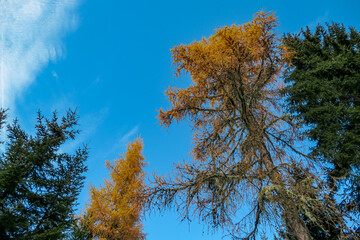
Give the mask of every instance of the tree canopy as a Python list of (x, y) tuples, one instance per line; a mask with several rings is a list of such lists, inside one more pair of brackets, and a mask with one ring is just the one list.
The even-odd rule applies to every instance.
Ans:
[[(172, 123), (188, 119), (193, 127), (193, 147), (192, 151), (193, 163), (186, 162), (177, 165), (175, 173), (170, 177), (155, 176), (155, 180), (149, 200), (150, 206), (157, 205), (161, 208), (166, 208), (175, 203), (185, 220), (194, 215), (214, 228), (219, 227), (230, 229), (234, 236), (256, 239), (259, 235), (259, 227), (267, 222), (274, 225), (279, 231), (286, 231), (289, 236), (293, 236), (297, 239), (312, 239), (309, 226), (316, 226), (327, 231), (323, 216), (328, 216), (327, 220), (338, 219), (338, 212), (333, 207), (321, 182), (310, 170), (312, 166), (307, 156), (295, 148), (295, 144), (299, 144), (298, 126), (283, 111), (281, 104), (281, 92), (284, 86), (280, 78), (285, 65), (292, 53), (285, 47), (280, 45), (279, 40), (274, 30), (277, 25), (275, 14), (258, 12), (251, 22), (241, 25), (226, 26), (216, 30), (214, 35), (187, 45), (179, 45), (172, 49), (173, 63), (176, 67), (176, 75), (181, 76), (186, 73), (190, 74), (192, 81), (191, 87), (177, 89), (172, 87), (166, 92), (172, 107), (166, 111), (160, 110), (159, 117), (162, 126), (169, 127)], [(237, 221), (237, 212), (250, 209), (242, 220)]]
[(146, 164), (142, 153), (143, 145), (142, 140), (138, 139), (133, 142), (129, 143), (125, 155), (111, 163), (106, 160), (106, 166), (110, 172), (110, 179), (106, 181), (100, 188), (91, 187), (90, 192), (90, 202), (87, 206), (86, 210), (80, 220), (80, 225), (85, 226), (93, 237), (100, 239), (105, 239), (109, 240), (113, 239), (132, 240), (145, 239), (145, 235), (143, 232), (143, 227), (141, 221), (143, 214), (142, 210), (143, 204), (143, 199), (142, 197), (145, 185), (143, 168)]
[[(100, 187), (90, 186), (90, 199), (80, 216), (74, 217), (76, 201), (84, 182), (88, 152), (86, 146), (67, 152), (66, 144), (76, 138), (78, 117), (75, 111), (70, 110), (60, 119), (55, 111), (51, 119), (46, 118), (39, 111), (34, 135), (24, 131), (17, 120), (7, 126), (7, 138), (2, 144), (0, 159), (0, 239), (72, 239), (76, 240), (103, 239), (141, 240), (146, 238), (143, 228), (144, 210), (164, 210), (175, 206), (183, 220), (197, 219), (210, 229), (224, 229), (234, 239), (268, 239), (272, 233), (274, 239), (301, 240), (317, 240), (360, 239), (360, 110), (360, 32), (336, 23), (319, 26), (312, 32), (308, 27), (297, 34), (288, 34), (280, 38), (276, 33), (277, 19), (274, 13), (259, 11), (249, 23), (220, 27), (212, 36), (187, 44), (180, 44), (171, 50), (176, 77), (181, 78), (188, 74), (192, 82), (188, 87), (180, 88), (170, 87), (165, 93), (170, 104), (169, 109), (160, 109), (158, 118), (164, 129), (186, 120), (192, 128), (192, 148), (190, 158), (176, 164), (173, 172), (167, 176), (154, 174), (153, 181), (146, 185), (144, 168), (146, 164), (143, 154), (143, 142), (141, 138), (129, 143), (125, 154), (113, 161), (105, 161), (109, 176)], [(7, 112), (0, 109), (0, 129), (4, 128)], [(309, 148), (309, 140), (313, 141), (313, 148)]]
[[(65, 237), (65, 233), (70, 229), (74, 221), (73, 217), (77, 198), (84, 181), (84, 173), (87, 169), (84, 163), (87, 158), (87, 151), (86, 147), (78, 149), (74, 154), (62, 152), (61, 147), (70, 140), (74, 140), (79, 131), (76, 128), (78, 118), (75, 111), (70, 111), (60, 120), (55, 112), (52, 119), (47, 119), (39, 112), (37, 117), (36, 132), (34, 136), (29, 135), (21, 128), (16, 120), (7, 127), (8, 139), (5, 144), (5, 150), (0, 159), (0, 239), (61, 239)], [(5, 118), (5, 110), (0, 113), (1, 126), (3, 126)]]
[(339, 187), (343, 195), (342, 202), (346, 209), (351, 208), (359, 213), (360, 209), (360, 111), (360, 33), (353, 28), (346, 29), (342, 24), (334, 23), (325, 27), (318, 25), (314, 32), (307, 28), (296, 34), (289, 34), (283, 37), (284, 44), (294, 52), (286, 79), (288, 85), (285, 92), (289, 109), (292, 114), (308, 126), (307, 135), (316, 143), (312, 150), (313, 155), (324, 162), (328, 171), (329, 183), (335, 189)]

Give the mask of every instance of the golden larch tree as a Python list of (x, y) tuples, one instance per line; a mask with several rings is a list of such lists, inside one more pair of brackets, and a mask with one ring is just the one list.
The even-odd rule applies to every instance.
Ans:
[(86, 226), (94, 238), (112, 240), (112, 239), (131, 240), (136, 240), (145, 239), (145, 235), (143, 232), (143, 226), (141, 223), (143, 205), (142, 196), (145, 185), (143, 168), (146, 164), (142, 155), (143, 145), (141, 138), (129, 143), (125, 155), (111, 163), (106, 160), (106, 166), (109, 170), (110, 178), (99, 188), (91, 187), (90, 192), (90, 202), (87, 207), (82, 219), (82, 225)]
[[(159, 118), (162, 125), (168, 127), (173, 123), (188, 119), (193, 127), (193, 147), (192, 152), (193, 162), (186, 162), (176, 165), (175, 171), (170, 177), (156, 176), (152, 187), (149, 191), (148, 203), (150, 207), (156, 206), (163, 209), (175, 204), (184, 219), (196, 216), (202, 221), (215, 228), (219, 227), (230, 229), (234, 236), (246, 236), (242, 239), (256, 239), (260, 225), (265, 222), (276, 225), (279, 231), (300, 240), (311, 240), (308, 226), (324, 227), (324, 223), (320, 216), (336, 214), (331, 203), (326, 202), (326, 194), (317, 178), (309, 170), (308, 157), (294, 147), (298, 140), (298, 127), (283, 111), (281, 105), (281, 92), (283, 85), (280, 77), (286, 62), (291, 53), (281, 46), (274, 31), (277, 24), (275, 14), (258, 12), (251, 22), (241, 25), (226, 26), (216, 30), (214, 35), (187, 45), (179, 45), (172, 49), (173, 63), (176, 67), (176, 77), (187, 73), (191, 75), (192, 83), (188, 88), (176, 88), (170, 87), (166, 93), (171, 105), (170, 110), (159, 110)], [(238, 212), (249, 210), (245, 217), (239, 221)]]

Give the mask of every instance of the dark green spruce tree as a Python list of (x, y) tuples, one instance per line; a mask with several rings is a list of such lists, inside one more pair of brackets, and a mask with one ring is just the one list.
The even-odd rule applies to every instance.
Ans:
[[(55, 112), (51, 119), (46, 119), (39, 111), (34, 136), (29, 135), (21, 128), (16, 120), (11, 124), (7, 126), (7, 138), (0, 162), (0, 239), (30, 239), (47, 240), (64, 238), (74, 223), (74, 212), (75, 202), (84, 182), (84, 174), (86, 170), (85, 161), (87, 157), (87, 148), (83, 147), (71, 154), (63, 152), (61, 148), (67, 142), (74, 139), (79, 132), (76, 128), (78, 117), (75, 111), (70, 110), (60, 120)], [(6, 116), (5, 111), (1, 111), (0, 116), (1, 127), (3, 127)]]
[[(332, 23), (324, 27), (319, 25), (314, 32), (307, 28), (298, 34), (289, 34), (283, 37), (283, 43), (294, 53), (285, 80), (288, 85), (285, 92), (290, 112), (297, 118), (308, 126), (306, 133), (309, 138), (314, 141), (315, 145), (312, 149), (312, 155), (323, 162), (328, 174), (327, 182), (337, 196), (336, 198), (344, 212), (350, 212), (355, 219), (359, 217), (360, 203), (360, 33), (353, 28), (346, 29), (342, 24)], [(325, 239), (321, 232), (314, 229), (319, 239)], [(336, 233), (336, 222), (331, 227)], [(332, 239), (336, 239), (336, 234), (332, 234)], [(357, 226), (352, 230), (356, 231)]]

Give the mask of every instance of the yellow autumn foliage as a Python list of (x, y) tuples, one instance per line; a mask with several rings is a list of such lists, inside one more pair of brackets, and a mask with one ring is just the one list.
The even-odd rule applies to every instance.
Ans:
[[(312, 220), (311, 224), (322, 227), (321, 214), (336, 215), (332, 208), (322, 208), (327, 192), (312, 188), (323, 183), (309, 170), (311, 165), (309, 156), (305, 155), (297, 145), (301, 143), (298, 124), (288, 114), (284, 114), (282, 92), (284, 86), (281, 77), (293, 53), (283, 46), (275, 30), (278, 24), (274, 13), (259, 11), (249, 23), (221, 27), (210, 37), (187, 44), (178, 45), (171, 50), (177, 78), (187, 73), (191, 78), (192, 84), (185, 88), (169, 87), (166, 93), (171, 107), (167, 110), (160, 109), (158, 117), (162, 126), (168, 127), (172, 124), (186, 119), (192, 127), (193, 134), (192, 151), (193, 161), (176, 164), (174, 173), (167, 178), (155, 175), (153, 190), (148, 199), (149, 204), (166, 208), (172, 204), (176, 204), (178, 210), (184, 219), (196, 216), (211, 227), (228, 229), (234, 234), (244, 239), (256, 239), (260, 237), (259, 232), (262, 222), (270, 220), (275, 223), (284, 223), (277, 226), (280, 233), (286, 225), (286, 230), (298, 239), (310, 240), (311, 237), (303, 214)], [(303, 186), (299, 184), (298, 178), (304, 178)], [(238, 221), (240, 211), (245, 216)], [(314, 215), (319, 221), (314, 222)]]
[(143, 232), (143, 225), (141, 224), (142, 210), (143, 205), (141, 195), (145, 185), (143, 168), (146, 164), (142, 154), (143, 144), (140, 138), (133, 142), (129, 143), (125, 155), (113, 162), (106, 161), (106, 166), (109, 171), (110, 179), (106, 181), (100, 188), (91, 187), (90, 192), (90, 201), (85, 212), (90, 230), (94, 238), (101, 239), (113, 239), (132, 240), (145, 239), (145, 235)]

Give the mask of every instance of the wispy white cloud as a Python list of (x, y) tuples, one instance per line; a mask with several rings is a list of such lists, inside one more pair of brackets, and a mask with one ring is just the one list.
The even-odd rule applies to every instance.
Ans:
[(117, 155), (123, 151), (125, 148), (126, 150), (126, 144), (134, 137), (138, 134), (139, 130), (139, 125), (136, 125), (126, 132), (124, 133), (121, 131), (118, 135), (117, 139), (112, 146), (107, 152), (109, 153), (109, 156), (114, 156), (114, 154)]
[(35, 79), (40, 70), (47, 65), (49, 61), (54, 60), (63, 55), (63, 46), (61, 42), (62, 38), (67, 32), (76, 28), (77, 20), (76, 9), (80, 0), (0, 0), (0, 106), (6, 108), (12, 108), (15, 100)]
[(57, 73), (58, 72), (52, 71), (52, 76), (56, 79), (60, 78), (59, 77)]
[(105, 107), (96, 112), (88, 114), (82, 117), (80, 117), (79, 124), (80, 133), (76, 140), (70, 141), (63, 146), (60, 150), (62, 152), (72, 152), (78, 148), (88, 144), (91, 142), (91, 139), (101, 125), (102, 125), (108, 114), (108, 112), (109, 108)]
[(137, 126), (134, 127), (129, 131), (121, 137), (119, 143), (122, 144), (127, 143), (130, 139), (132, 137), (138, 132), (139, 128), (138, 124)]

